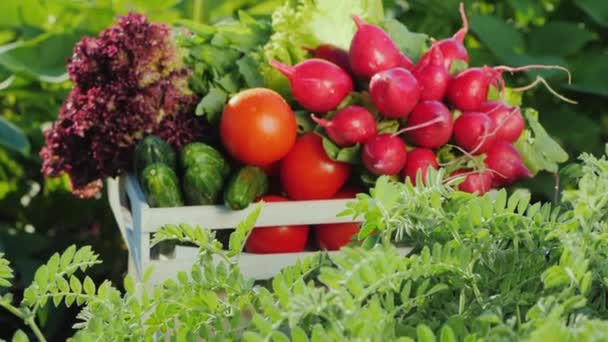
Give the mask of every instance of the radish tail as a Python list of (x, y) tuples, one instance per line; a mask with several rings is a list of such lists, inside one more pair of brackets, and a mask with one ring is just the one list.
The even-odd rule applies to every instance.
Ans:
[(430, 126), (436, 123), (441, 122), (443, 121), (443, 117), (440, 117), (440, 116), (428, 121), (420, 124), (408, 127), (406, 127), (392, 134), (393, 137), (397, 136), (405, 132), (411, 131)]
[(291, 66), (282, 63), (274, 59), (270, 61), (270, 65), (288, 78), (292, 78), (295, 72), (295, 68)]
[(332, 122), (321, 118), (316, 117), (314, 114), (311, 114), (311, 119), (318, 125), (324, 128), (326, 128), (332, 126)]

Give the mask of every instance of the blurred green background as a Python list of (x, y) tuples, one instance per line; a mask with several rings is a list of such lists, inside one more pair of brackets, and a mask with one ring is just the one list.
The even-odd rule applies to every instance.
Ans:
[[(94, 35), (113, 22), (115, 16), (134, 10), (147, 14), (153, 20), (170, 24), (183, 17), (206, 23), (215, 23), (231, 19), (237, 9), (245, 9), (253, 16), (267, 16), (283, 1), (229, 0), (17, 0), (0, 2), (0, 251), (12, 261), (17, 273), (16, 287), (10, 290), (16, 293), (32, 279), (34, 270), (55, 251), (62, 250), (71, 244), (91, 244), (105, 262), (95, 269), (94, 278), (108, 278), (119, 284), (126, 270), (126, 251), (112, 217), (105, 198), (82, 200), (69, 194), (66, 179), (44, 179), (41, 174), (38, 153), (43, 142), (42, 131), (56, 118), (58, 110), (71, 85), (65, 74), (66, 58), (70, 56), (74, 44), (84, 35)], [(471, 32), (466, 41), (473, 65), (490, 64), (494, 65), (555, 64), (567, 66), (573, 74), (573, 83), (568, 85), (563, 74), (553, 72), (542, 74), (558, 91), (578, 101), (578, 106), (561, 102), (540, 86), (526, 93), (523, 104), (539, 109), (544, 126), (570, 154), (572, 159), (584, 150), (599, 155), (608, 136), (608, 35), (608, 0), (505, 0), (501, 1), (465, 1), (471, 24)], [(461, 26), (457, 0), (388, 0), (384, 2), (386, 14), (399, 18), (411, 31), (424, 32), (435, 38), (449, 37)], [(59, 309), (43, 319), (45, 334), (55, 340), (63, 340), (68, 336), (75, 312)], [(542, 174), (525, 183), (538, 197), (552, 198), (554, 175)], [(20, 323), (0, 310), (0, 338), (7, 339)], [(528, 73), (509, 80), (512, 85), (527, 84), (534, 80), (536, 74)]]

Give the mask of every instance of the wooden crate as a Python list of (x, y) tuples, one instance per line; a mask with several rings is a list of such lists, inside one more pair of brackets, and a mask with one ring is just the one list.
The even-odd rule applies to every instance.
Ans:
[[(189, 270), (195, 260), (196, 247), (176, 246), (174, 253), (168, 256), (151, 253), (150, 243), (152, 234), (165, 224), (187, 224), (208, 229), (232, 229), (253, 210), (254, 206), (238, 211), (233, 211), (222, 205), (188, 206), (169, 208), (150, 208), (146, 202), (144, 195), (135, 177), (131, 175), (109, 180), (107, 184), (109, 202), (124, 240), (129, 249), (129, 273), (139, 280), (148, 266), (153, 265), (154, 271), (150, 280), (152, 285), (170, 277), (174, 277), (178, 271)], [(344, 210), (348, 199), (334, 199), (330, 200), (298, 201), (264, 203), (255, 227), (265, 227), (270, 226), (353, 222), (351, 217), (337, 217), (338, 213)], [(260, 254), (243, 253), (239, 260), (241, 270), (245, 276), (257, 279), (265, 279), (270, 278), (284, 267), (295, 263), (298, 259), (314, 253), (314, 251), (306, 251), (298, 253)], [(405, 248), (400, 251), (404, 254), (409, 253), (409, 249)]]

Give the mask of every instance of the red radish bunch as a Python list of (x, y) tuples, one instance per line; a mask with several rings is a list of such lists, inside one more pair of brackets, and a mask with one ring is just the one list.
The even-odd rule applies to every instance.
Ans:
[(335, 64), (344, 70), (350, 72), (349, 57), (348, 52), (342, 49), (337, 47), (330, 44), (322, 44), (314, 49), (307, 47), (303, 48), (315, 57), (321, 59), (326, 60)]
[(474, 154), (480, 154), (486, 152), (489, 148), (493, 146), (496, 140), (496, 127), (493, 121), (485, 114), (477, 112), (465, 112), (455, 121), (453, 138), (456, 144), (469, 153)]
[(492, 121), (496, 128), (496, 138), (499, 140), (503, 140), (509, 142), (515, 142), (520, 136), (524, 129), (525, 123), (524, 119), (519, 108), (511, 106), (499, 101), (486, 101), (480, 105), (479, 111), (486, 114)]
[(522, 157), (512, 144), (504, 141), (499, 141), (486, 153), (487, 155), (485, 161), (484, 161), (488, 169), (492, 171), (492, 184), (495, 186), (504, 186), (512, 183), (521, 178), (531, 177), (531, 173), (525, 166)]
[[(514, 145), (526, 126), (520, 109), (503, 102), (505, 84), (503, 72), (515, 73), (535, 68), (552, 69), (564, 69), (557, 66), (532, 65), (519, 67), (495, 66), (468, 67), (469, 55), (463, 43), (470, 27), (462, 4), (460, 4), (462, 28), (451, 37), (432, 41), (431, 46), (416, 63), (402, 51), (381, 27), (365, 22), (357, 16), (352, 16), (357, 28), (347, 51), (328, 44), (305, 48), (314, 57), (291, 68), (273, 60), (272, 65), (289, 78), (294, 99), (305, 109), (312, 111), (311, 118), (334, 144), (342, 148), (349, 148), (361, 143), (360, 162), (373, 175), (401, 175), (415, 183), (417, 174), (421, 172), (424, 182), (428, 167), (447, 166), (451, 177), (465, 177), (458, 187), (462, 191), (484, 194), (493, 187), (505, 186), (531, 175)], [(359, 92), (367, 81), (370, 103), (364, 101), (367, 107), (352, 105), (335, 110), (352, 90), (356, 82)], [(456, 153), (456, 161), (446, 165), (439, 164), (437, 150), (447, 145)], [(377, 121), (398, 120), (400, 127), (396, 131), (384, 132), (378, 128)], [(459, 61), (468, 68), (452, 76), (454, 61)], [(492, 100), (487, 97), (491, 86), (499, 92), (501, 100)], [(322, 113), (328, 113), (327, 118), (322, 118)]]
[(363, 143), (376, 135), (377, 128), (374, 117), (368, 110), (363, 107), (353, 105), (345, 108), (337, 112), (335, 116), (330, 121), (318, 118), (312, 114), (311, 117), (317, 124), (325, 129), (330, 139), (339, 146), (350, 146), (359, 143)]
[(442, 54), (441, 49), (437, 46), (433, 46), (426, 54), (422, 56), (420, 61), (413, 70), (413, 74), (418, 81), (421, 87), (420, 100), (430, 100), (441, 101), (445, 96), (450, 78), (448, 67), (444, 64), (445, 59)]
[(457, 171), (452, 174), (453, 177), (464, 177), (463, 181), (458, 185), (458, 189), (465, 192), (471, 193), (475, 193), (479, 195), (482, 195), (486, 193), (491, 189), (492, 183), (492, 174), (489, 170), (481, 171), (474, 171), (462, 169)]
[(436, 148), (445, 145), (449, 140), (452, 134), (453, 128), (453, 122), (452, 115), (447, 107), (443, 103), (436, 101), (423, 101), (418, 104), (408, 119), (406, 127), (395, 134), (406, 132), (408, 138), (414, 145), (429, 148)]
[(371, 98), (374, 104), (383, 115), (390, 118), (402, 118), (408, 115), (413, 109), (419, 101), (421, 89), (417, 80), (409, 71), (400, 67), (398, 67), (378, 72), (372, 77), (369, 85)]
[(292, 93), (296, 101), (303, 107), (308, 110), (315, 112), (326, 112), (335, 109), (342, 101), (353, 89), (353, 83), (349, 74), (337, 65), (322, 59), (310, 59), (300, 63), (294, 67), (283, 64), (275, 60), (271, 61), (271, 65), (283, 74), (289, 79)]
[(432, 150), (424, 148), (416, 148), (408, 152), (407, 159), (408, 160), (404, 169), (403, 175), (405, 179), (409, 178), (412, 184), (416, 185), (416, 179), (417, 173), (421, 173), (423, 182), (426, 182), (426, 176), (428, 167), (431, 167), (435, 169), (439, 167), (435, 153)]
[(389, 134), (380, 134), (368, 141), (364, 146), (362, 153), (362, 159), (363, 163), (368, 170), (374, 174), (379, 175), (393, 175), (397, 174), (402, 170), (406, 163), (407, 158), (406, 145), (400, 138)]
[(464, 40), (468, 32), (468, 20), (464, 8), (464, 4), (460, 3), (459, 9), (463, 25), (464, 26), (450, 38), (444, 39), (433, 44), (438, 47), (444, 57), (444, 64), (446, 69), (450, 69), (454, 60), (460, 60), (468, 64), (469, 60), (469, 56), (464, 44)]
[(349, 53), (349, 60), (350, 66), (355, 74), (359, 77), (366, 79), (370, 78), (377, 73), (386, 70), (400, 66), (404, 58), (400, 56), (401, 52), (392, 40), (389, 35), (378, 26), (369, 24), (364, 22), (357, 16), (353, 16), (357, 29), (350, 46)]

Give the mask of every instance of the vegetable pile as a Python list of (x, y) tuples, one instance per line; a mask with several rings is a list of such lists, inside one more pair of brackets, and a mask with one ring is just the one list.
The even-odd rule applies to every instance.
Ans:
[[(131, 14), (96, 38), (86, 38), (78, 44), (68, 69), (75, 85), (61, 112), (59, 121), (46, 133), (47, 145), (41, 152), (46, 175), (68, 172), (76, 194), (91, 195), (99, 190), (101, 179), (131, 172), (136, 175), (151, 207), (224, 204), (233, 211), (243, 209), (257, 201), (297, 201), (352, 198), (370, 188), (381, 175), (410, 184), (425, 183), (430, 169), (442, 169), (443, 182), (477, 195), (511, 185), (542, 170), (554, 172), (568, 156), (540, 127), (536, 110), (521, 107), (521, 93), (506, 86), (502, 75), (537, 68), (564, 69), (557, 66), (532, 65), (519, 67), (495, 66), (468, 67), (469, 56), (463, 42), (468, 32), (468, 21), (461, 3), (463, 28), (447, 39), (435, 40), (410, 31), (400, 23), (383, 16), (381, 1), (340, 1), (350, 13), (340, 14), (322, 2), (288, 2), (275, 11), (271, 22), (241, 14), (234, 22), (213, 26), (188, 23), (174, 33), (162, 24), (150, 24), (141, 15)], [(309, 226), (262, 228), (253, 232), (246, 249), (256, 253), (295, 252), (303, 250), (309, 238)], [(360, 227), (357, 223), (314, 226), (317, 247), (335, 250), (348, 243)]]

